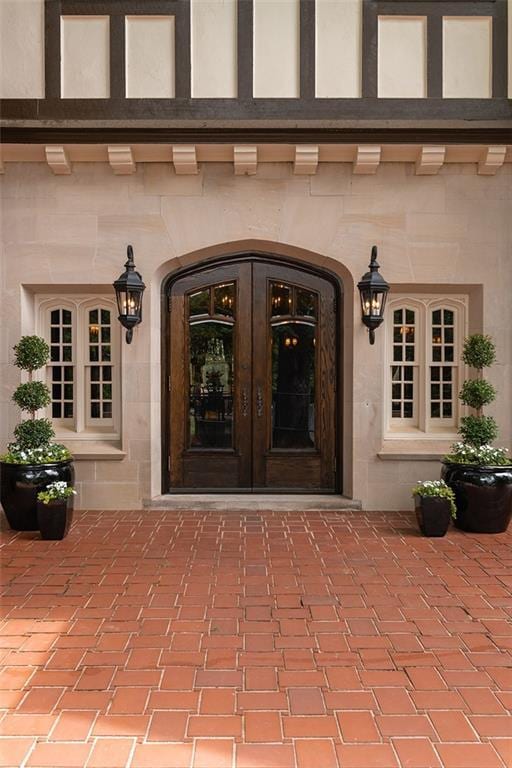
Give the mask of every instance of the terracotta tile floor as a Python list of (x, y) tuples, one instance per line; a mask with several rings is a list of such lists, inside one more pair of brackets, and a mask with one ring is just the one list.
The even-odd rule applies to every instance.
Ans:
[(78, 513), (71, 533), (63, 542), (42, 542), (36, 534), (3, 532), (3, 620), (0, 626), (1, 766), (118, 768), (321, 768), (504, 768), (512, 763), (512, 535), (470, 536), (451, 530), (444, 540), (421, 539), (408, 513), (150, 512)]

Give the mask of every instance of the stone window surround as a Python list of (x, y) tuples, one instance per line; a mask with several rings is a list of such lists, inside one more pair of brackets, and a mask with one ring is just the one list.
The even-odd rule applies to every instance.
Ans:
[[(450, 437), (439, 435), (418, 432), (414, 435), (405, 433), (390, 434), (387, 430), (387, 423), (385, 417), (385, 409), (383, 409), (383, 438), (377, 455), (380, 460), (387, 461), (438, 461), (448, 452), (454, 440), (454, 436)], [(386, 320), (390, 317), (388, 313), (391, 303), (400, 296), (435, 296), (441, 300), (445, 296), (449, 299), (455, 296), (464, 296), (467, 300), (466, 323), (465, 334), (484, 332), (483, 319), (483, 286), (479, 284), (466, 284), (460, 283), (451, 285), (435, 284), (393, 283), (391, 288), (386, 309)], [(387, 356), (382, 359), (387, 361)]]
[[(78, 293), (74, 290), (68, 290), (66, 286), (54, 286), (45, 286), (46, 292), (34, 291), (31, 297), (33, 304), (33, 326), (38, 334), (49, 340), (48, 314), (52, 309), (61, 308), (71, 309), (73, 313), (73, 337), (74, 355), (73, 364), (77, 373), (75, 380), (75, 404), (74, 429), (64, 425), (63, 421), (56, 422), (56, 439), (64, 442), (77, 460), (121, 460), (126, 454), (121, 449), (121, 333), (116, 319), (117, 313), (114, 297), (107, 296), (100, 285), (98, 292), (89, 290)], [(85, 358), (87, 347), (86, 333), (87, 327), (87, 310), (102, 306), (112, 312), (112, 361), (114, 372), (114, 401), (113, 426), (94, 428), (87, 424), (86, 411), (88, 402), (85, 370), (88, 364)], [(39, 378), (45, 380), (45, 372), (41, 371)], [(51, 412), (46, 413), (51, 419)]]

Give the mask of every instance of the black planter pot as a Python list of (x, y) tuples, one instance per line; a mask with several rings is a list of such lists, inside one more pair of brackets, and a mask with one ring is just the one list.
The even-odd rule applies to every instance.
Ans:
[(415, 496), (415, 506), (416, 516), (421, 532), (428, 537), (441, 537), (445, 535), (449, 527), (451, 516), (451, 508), (449, 499), (439, 497)]
[(37, 516), (38, 526), (43, 540), (62, 540), (67, 533), (71, 525), (73, 514), (73, 502), (71, 497), (70, 499), (58, 500), (52, 500), (47, 504), (37, 501)]
[(38, 530), (37, 509), (37, 494), (50, 483), (57, 481), (65, 481), (70, 485), (74, 485), (74, 468), (72, 458), (59, 462), (33, 465), (25, 464), (13, 464), (0, 462), (0, 499), (9, 524), (12, 529), (18, 531), (31, 531)]
[(456, 527), (467, 532), (480, 533), (501, 533), (506, 531), (512, 516), (512, 465), (502, 466), (487, 466), (465, 465), (443, 462), (441, 477), (455, 492), (457, 512), (455, 523)]

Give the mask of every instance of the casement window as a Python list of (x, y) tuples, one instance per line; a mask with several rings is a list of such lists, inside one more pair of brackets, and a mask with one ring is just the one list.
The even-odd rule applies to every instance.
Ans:
[(52, 421), (58, 435), (89, 438), (119, 438), (120, 396), (120, 333), (116, 317), (115, 301), (107, 297), (69, 296), (65, 298), (38, 297), (38, 313), (39, 331), (50, 346), (50, 360), (46, 368), (46, 379), (52, 398), (47, 414)]
[(466, 320), (467, 299), (463, 296), (432, 297), (428, 296), (393, 296), (388, 303), (387, 312), (386, 416), (387, 433), (407, 433), (456, 434), (460, 412), (458, 394), (463, 376), (461, 356)]

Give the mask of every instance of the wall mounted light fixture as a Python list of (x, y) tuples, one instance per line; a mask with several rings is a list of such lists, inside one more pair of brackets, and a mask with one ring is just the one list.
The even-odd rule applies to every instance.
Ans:
[(130, 345), (133, 335), (133, 328), (141, 322), (142, 316), (142, 299), (145, 285), (141, 277), (140, 273), (136, 271), (133, 256), (133, 249), (131, 245), (127, 245), (127, 260), (125, 264), (125, 272), (112, 284), (115, 290), (119, 314), (118, 319), (126, 330), (126, 342)]
[(380, 266), (377, 260), (377, 246), (372, 246), (371, 259), (368, 272), (364, 274), (358, 285), (360, 293), (362, 317), (362, 322), (368, 327), (370, 344), (374, 345), (375, 337), (375, 330), (382, 324), (384, 317), (384, 312), (387, 296), (390, 286), (378, 271)]

